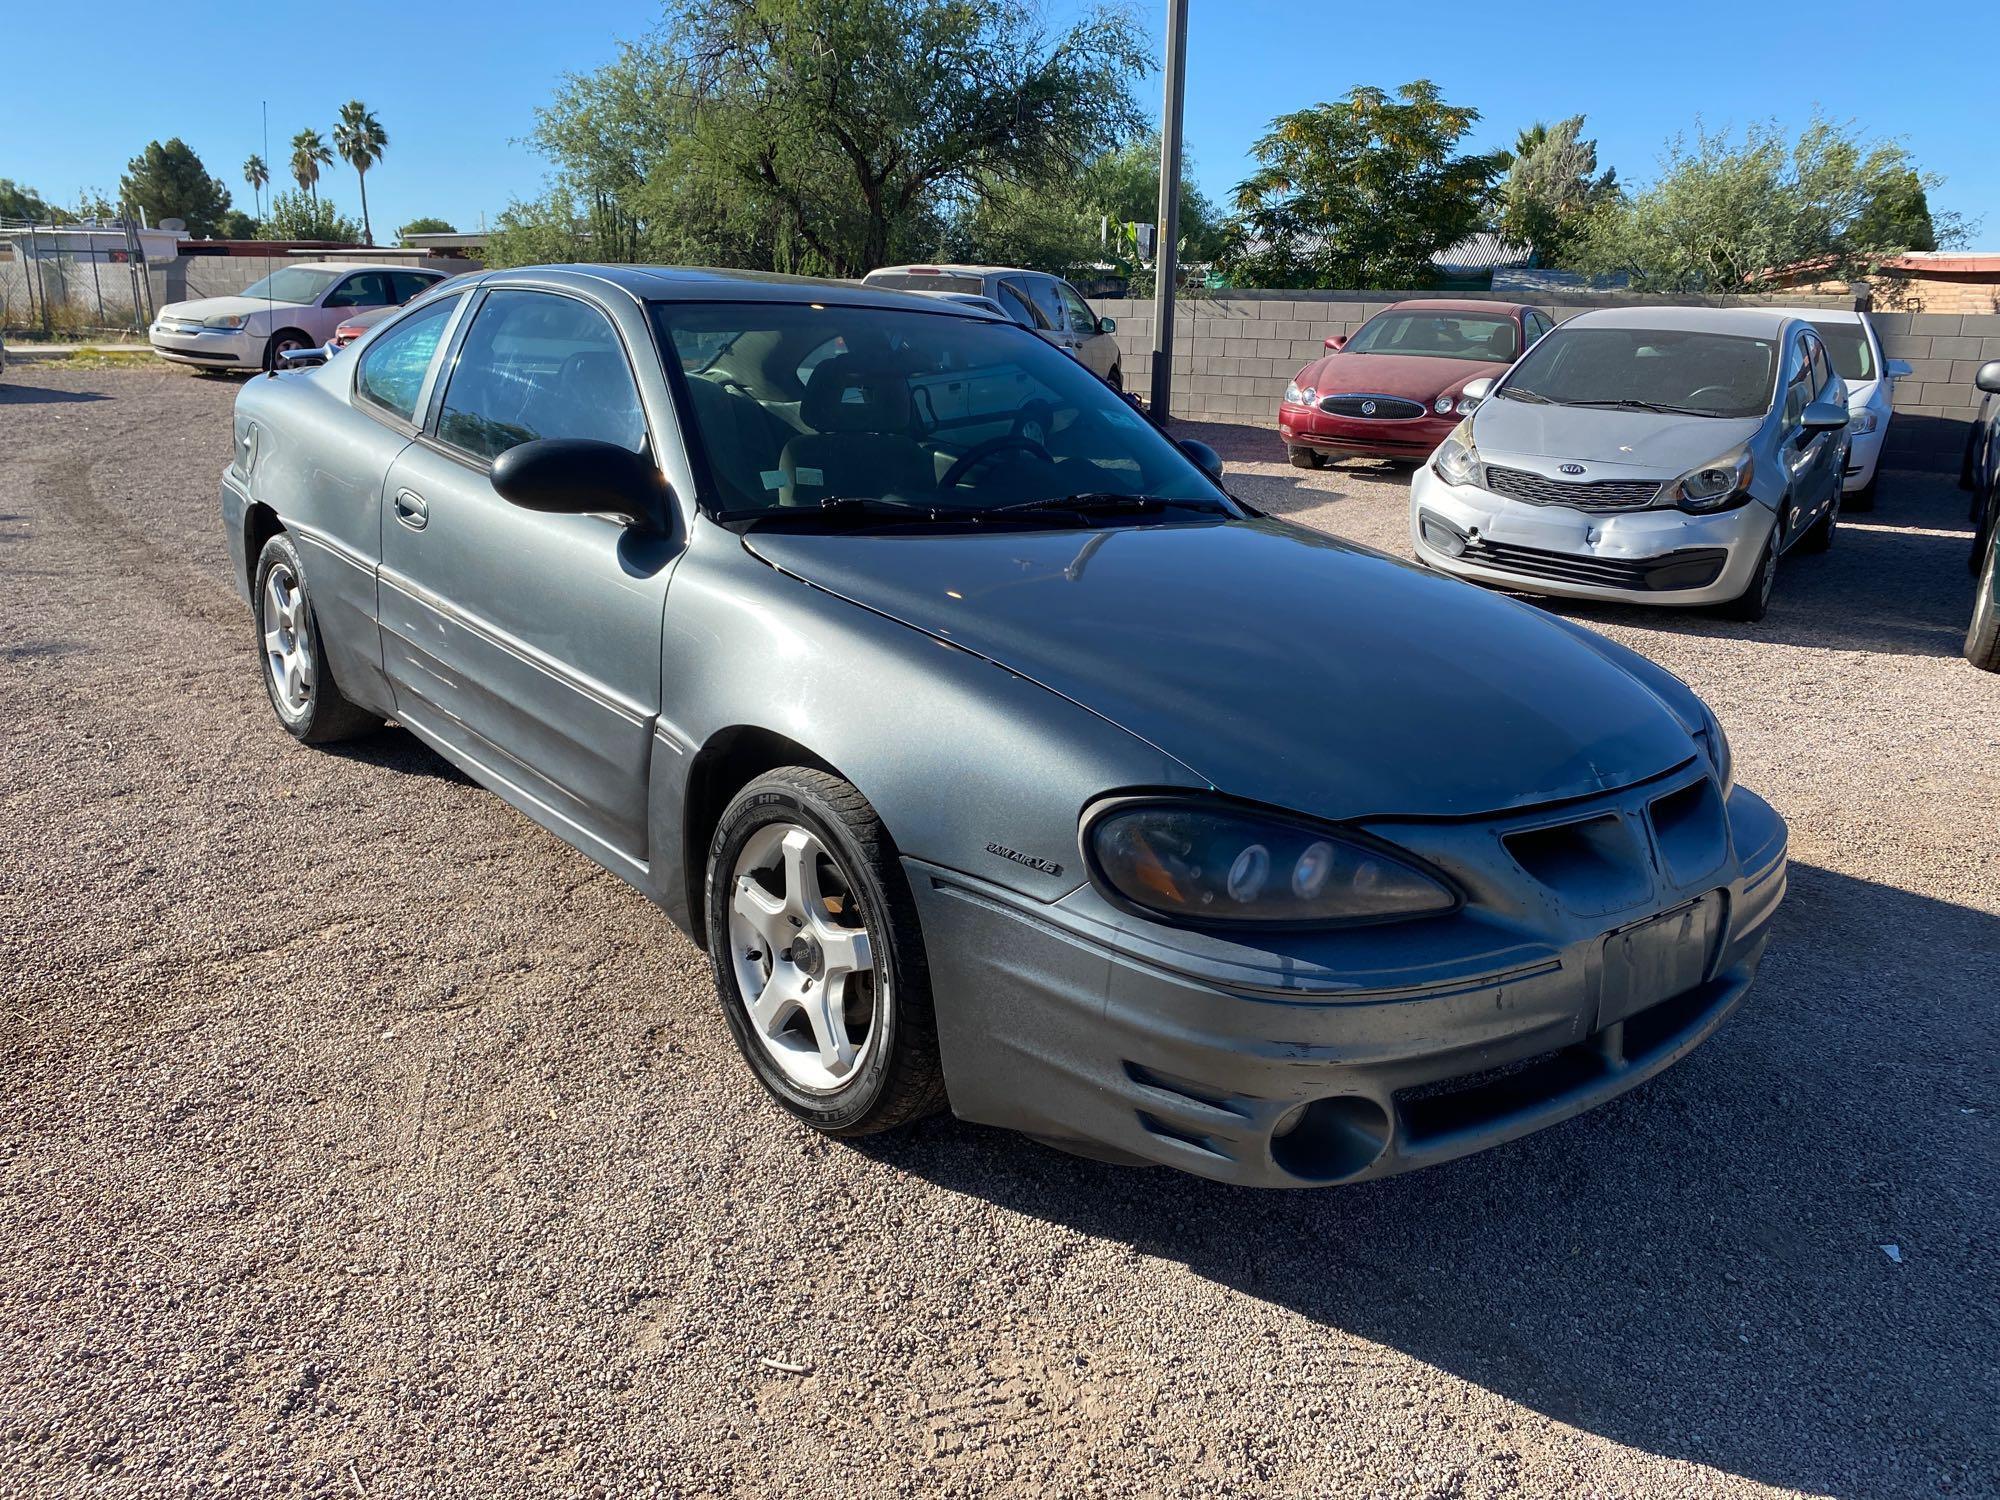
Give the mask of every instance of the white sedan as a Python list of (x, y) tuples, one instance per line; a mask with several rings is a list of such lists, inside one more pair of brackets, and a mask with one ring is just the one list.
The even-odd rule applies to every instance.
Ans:
[(1848, 459), (1843, 481), (1843, 507), (1849, 511), (1868, 511), (1875, 506), (1879, 462), (1893, 414), (1893, 383), (1911, 374), (1911, 366), (1902, 359), (1885, 359), (1877, 332), (1865, 312), (1813, 310), (1796, 310), (1792, 315), (1808, 321), (1821, 336), (1835, 371), (1844, 382), (1850, 415)]
[(154, 352), (171, 361), (203, 368), (252, 370), (273, 368), (287, 351), (325, 345), (338, 325), (362, 309), (400, 305), (445, 278), (444, 273), (398, 265), (309, 263), (285, 266), (237, 294), (171, 304), (162, 309), (148, 332)]

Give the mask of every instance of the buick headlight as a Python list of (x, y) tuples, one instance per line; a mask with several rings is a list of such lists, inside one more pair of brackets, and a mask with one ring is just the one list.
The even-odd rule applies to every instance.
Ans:
[(1287, 384), (1283, 398), (1286, 404), (1305, 406), (1311, 406), (1317, 394), (1315, 387), (1309, 386), (1302, 388), (1295, 380)]
[(1452, 485), (1478, 484), (1480, 477), (1480, 463), (1473, 439), (1471, 418), (1459, 424), (1437, 449), (1433, 459), (1433, 467), (1439, 478)]
[(1087, 823), (1084, 842), (1095, 883), (1112, 899), (1166, 920), (1194, 925), (1237, 924), (1308, 926), (1415, 918), (1454, 910), (1460, 899), (1443, 879), (1367, 837), (1280, 815), (1195, 802), (1141, 800), (1115, 803)]
[(203, 326), (208, 328), (224, 330), (239, 330), (246, 326), (248, 319), (245, 315), (221, 315), (204, 319)]
[(1709, 513), (1731, 508), (1747, 500), (1754, 470), (1748, 450), (1740, 448), (1682, 476), (1669, 487), (1668, 494), (1674, 503), (1684, 510), (1697, 513)]
[(1717, 781), (1726, 797), (1734, 786), (1733, 751), (1718, 719), (1705, 703), (1699, 703), (1703, 726), (1696, 731), (1694, 736), (1710, 763)]

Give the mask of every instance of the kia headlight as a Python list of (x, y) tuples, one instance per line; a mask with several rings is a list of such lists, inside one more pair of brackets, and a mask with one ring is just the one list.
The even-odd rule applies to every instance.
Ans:
[(249, 320), (246, 315), (220, 315), (203, 319), (203, 327), (221, 330), (240, 330), (246, 326)]
[(1679, 508), (1693, 513), (1710, 513), (1732, 508), (1747, 500), (1754, 470), (1748, 450), (1740, 448), (1681, 476), (1668, 489), (1668, 495)]
[(1480, 464), (1472, 433), (1472, 422), (1469, 417), (1457, 426), (1438, 448), (1433, 458), (1433, 467), (1439, 478), (1451, 485), (1476, 485), (1480, 479)]
[(1879, 424), (1879, 415), (1874, 409), (1865, 408), (1851, 413), (1847, 430), (1851, 436), (1870, 433), (1876, 430)]
[(1283, 815), (1195, 801), (1137, 799), (1113, 802), (1087, 820), (1083, 841), (1094, 882), (1113, 902), (1172, 923), (1305, 927), (1417, 918), (1455, 910), (1460, 898), (1446, 882), (1413, 859), (1366, 836)]

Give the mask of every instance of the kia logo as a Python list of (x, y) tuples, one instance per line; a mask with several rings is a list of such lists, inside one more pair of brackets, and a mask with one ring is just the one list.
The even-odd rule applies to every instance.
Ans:
[(1560, 472), (1566, 475), (1578, 476), (1585, 472), (1584, 466), (1576, 463), (1564, 463), (1559, 466)]

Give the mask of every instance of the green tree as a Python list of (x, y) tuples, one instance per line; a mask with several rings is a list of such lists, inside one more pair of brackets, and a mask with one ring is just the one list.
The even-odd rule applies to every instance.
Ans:
[(357, 222), (341, 214), (331, 199), (322, 199), (300, 192), (275, 194), (267, 214), (258, 226), (258, 238), (266, 240), (313, 240), (344, 244), (360, 244), (362, 229)]
[(208, 173), (197, 155), (178, 137), (163, 144), (155, 140), (129, 162), (119, 188), (119, 199), (136, 211), (143, 211), (155, 226), (168, 217), (182, 219), (191, 235), (208, 238), (231, 203), (231, 196), (221, 181)]
[[(568, 78), (540, 117), (534, 142), (560, 164), (570, 207), (610, 200), (631, 229), (630, 241), (661, 256), (857, 275), (937, 236), (944, 217), (986, 187), (1061, 180), (1132, 133), (1141, 117), (1127, 86), (1149, 65), (1140, 30), (1121, 10), (1094, 10), (1058, 34), (1011, 0), (669, 0), (661, 28), (595, 73)], [(517, 205), (519, 221), (546, 222), (555, 204)]]
[(377, 117), (361, 101), (351, 100), (341, 108), (339, 120), (334, 129), (334, 143), (341, 157), (356, 169), (359, 185), (366, 243), (373, 245), (372, 226), (367, 203), (365, 182), (366, 172), (380, 161), (388, 146), (388, 138)]
[(1434, 276), (1429, 257), (1477, 230), (1499, 161), (1493, 156), (1461, 154), (1456, 149), (1480, 116), (1473, 108), (1446, 104), (1434, 83), (1422, 79), (1402, 86), (1393, 97), (1375, 87), (1357, 87), (1336, 101), (1279, 116), (1252, 149), (1258, 167), (1234, 192), (1245, 247), (1237, 254), (1236, 279), (1250, 285), (1366, 288), (1423, 285)]
[(49, 222), (52, 210), (49, 204), (33, 189), (6, 178), (0, 178), (0, 219), (14, 219), (40, 223)]
[(260, 237), (260, 225), (257, 219), (237, 209), (232, 209), (225, 212), (217, 224), (214, 238), (244, 240)]
[(1964, 233), (1956, 216), (1931, 216), (1921, 195), (1936, 179), (1919, 174), (1901, 143), (1864, 141), (1852, 128), (1815, 117), (1795, 140), (1773, 123), (1750, 127), (1740, 143), (1701, 131), (1691, 146), (1678, 138), (1669, 146), (1658, 180), (1616, 212), (1598, 216), (1578, 254), (1579, 269), (1626, 273), (1645, 290), (1674, 293), (1757, 293), (1811, 279), (1832, 281), (1864, 278), (1888, 258), (1926, 239), (1933, 245), (1955, 243)]
[(318, 131), (308, 128), (298, 132), (292, 140), (291, 172), (301, 191), (317, 202), (317, 187), (322, 167), (331, 164), (333, 155)]
[(1531, 249), (1540, 265), (1565, 266), (1587, 234), (1594, 215), (1617, 204), (1620, 196), (1615, 169), (1598, 170), (1597, 142), (1581, 138), (1584, 117), (1577, 114), (1550, 126), (1538, 122), (1522, 133), (1509, 157), (1506, 177), (1500, 188), (1496, 227), (1507, 242)]
[(457, 232), (454, 225), (444, 219), (430, 216), (421, 216), (401, 225), (397, 232), (399, 240), (406, 240), (409, 236), (417, 234), (449, 234)]
[(253, 188), (253, 206), (258, 215), (262, 213), (261, 193), (270, 181), (268, 168), (260, 155), (252, 154), (243, 165), (244, 181)]

